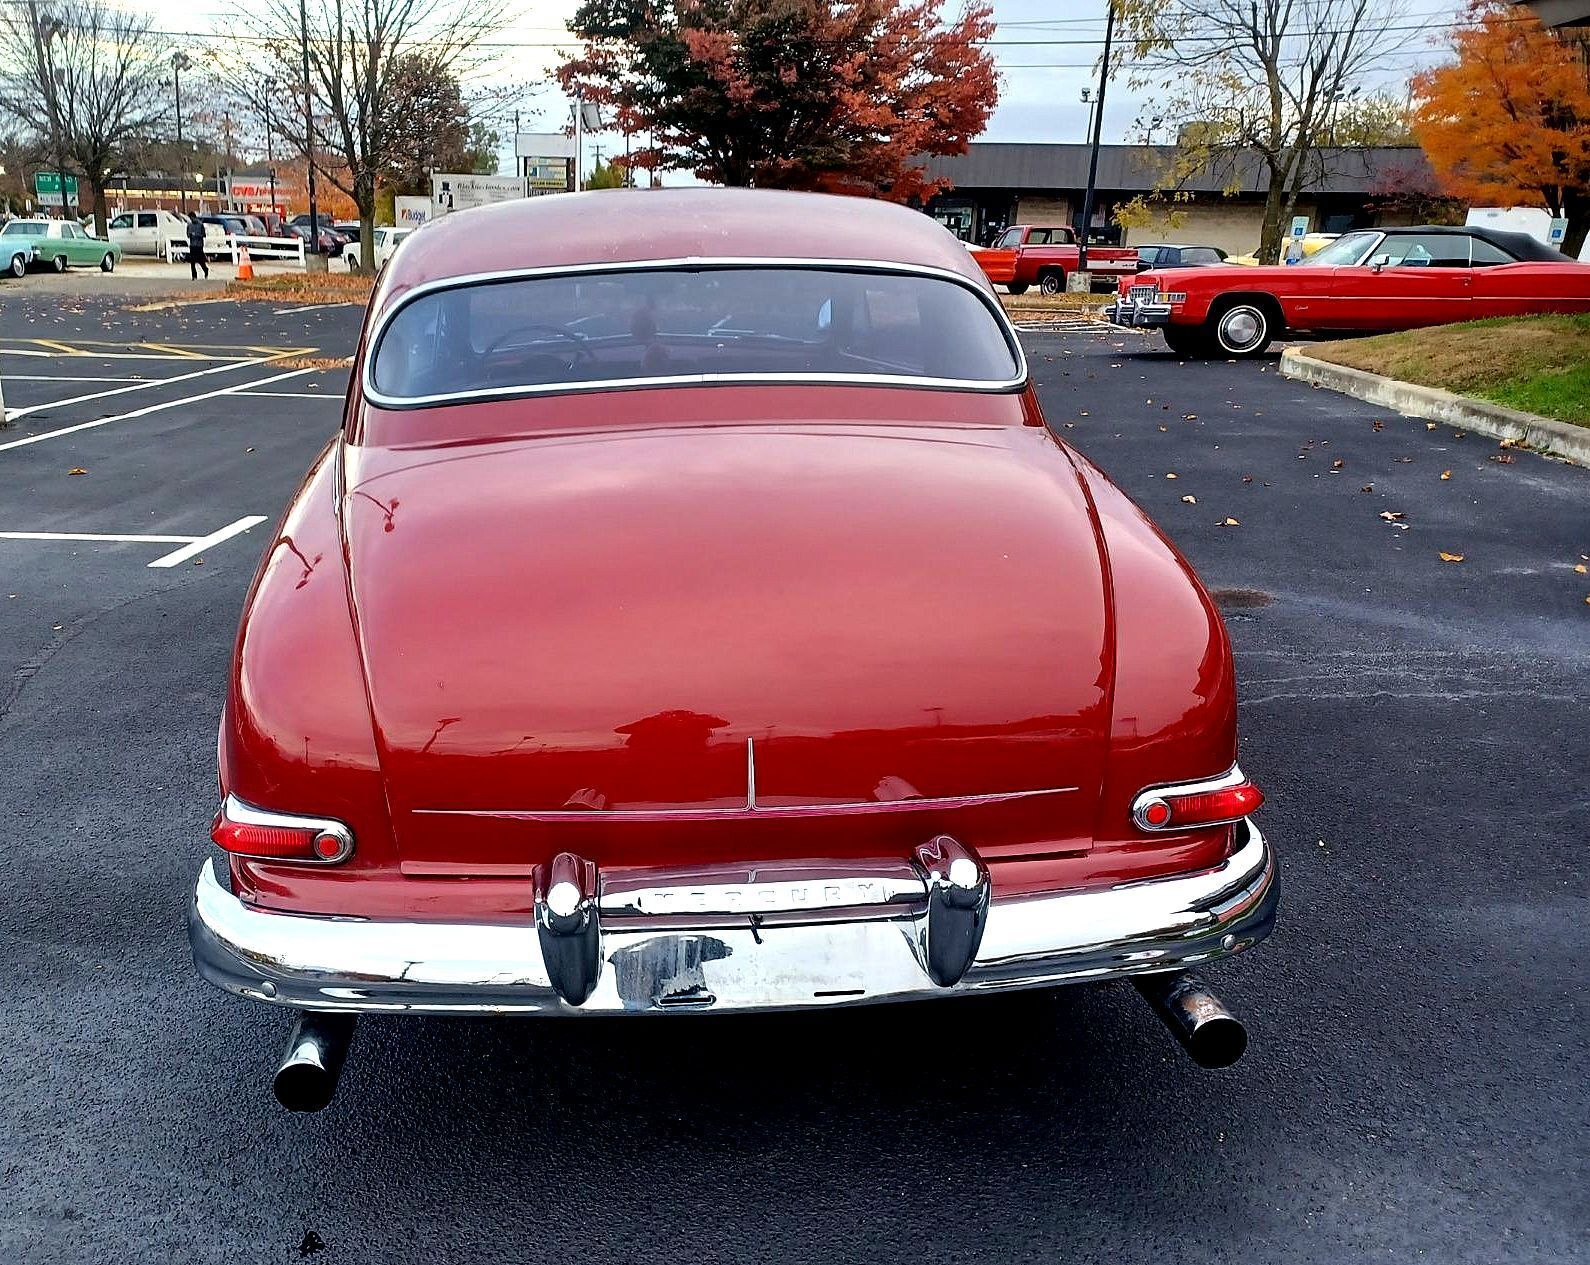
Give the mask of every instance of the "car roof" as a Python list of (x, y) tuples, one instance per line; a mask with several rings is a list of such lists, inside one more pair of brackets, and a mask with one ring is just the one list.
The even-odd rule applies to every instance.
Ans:
[(1544, 262), (1573, 262), (1570, 257), (1526, 234), (1499, 230), (1482, 226), (1420, 225), (1387, 228), (1379, 230), (1391, 236), (1414, 234), (1461, 235), (1477, 237), (1494, 245), (1521, 260)]
[(389, 266), (377, 301), (382, 307), (415, 286), (474, 274), (537, 268), (689, 258), (856, 260), (930, 266), (954, 272), (980, 287), (988, 286), (985, 275), (959, 240), (928, 216), (895, 203), (858, 197), (736, 188), (691, 188), (659, 190), (619, 189), (519, 199), (445, 215), (432, 222)]

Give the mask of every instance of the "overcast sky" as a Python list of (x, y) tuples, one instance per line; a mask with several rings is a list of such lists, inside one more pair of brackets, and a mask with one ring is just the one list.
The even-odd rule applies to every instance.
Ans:
[[(1081, 142), (1085, 137), (1088, 110), (1079, 99), (1082, 87), (1096, 85), (1096, 65), (1104, 30), (1105, 0), (993, 0), (998, 29), (994, 51), (1002, 74), (1001, 101), (983, 140)], [(550, 76), (560, 50), (573, 51), (565, 23), (579, 0), (524, 0), (521, 16), (494, 37), (501, 45), (502, 78), (535, 85), (520, 98), (524, 128), (547, 130), (564, 125), (568, 107)], [(1411, 29), (1408, 47), (1387, 76), (1386, 86), (1399, 91), (1411, 73), (1442, 55), (1436, 43), (1461, 8), (1461, 0), (1400, 0), (1404, 21)], [(111, 0), (124, 7), (150, 7), (162, 29), (203, 31), (208, 39), (225, 38), (225, 0)], [(1130, 92), (1122, 78), (1110, 85), (1103, 129), (1105, 142), (1140, 139), (1139, 116), (1152, 116), (1152, 102)], [(504, 136), (506, 156), (511, 115), (492, 121)], [(960, 0), (945, 0), (945, 10), (958, 11)], [(619, 138), (603, 137), (600, 142), (610, 148)]]
[[(1003, 78), (1000, 104), (983, 139), (1006, 141), (1082, 141), (1086, 135), (1088, 109), (1080, 100), (1081, 88), (1097, 85), (1096, 65), (1104, 33), (1105, 0), (994, 0), (998, 44), (994, 50)], [(1402, 0), (1405, 24), (1428, 28), (1428, 32), (1410, 32), (1410, 44), (1387, 75), (1387, 87), (1403, 86), (1411, 73), (1442, 55), (1434, 42), (1462, 8), (1461, 0)], [(1152, 117), (1151, 102), (1129, 91), (1123, 79), (1110, 84), (1103, 127), (1105, 141), (1138, 140), (1137, 117)], [(512, 39), (556, 41), (577, 0), (531, 0), (525, 17), (514, 25)], [(553, 85), (533, 95), (532, 101), (540, 109), (542, 126), (551, 127), (567, 110)], [(554, 65), (554, 57), (537, 49), (540, 66)], [(950, 0), (945, 8), (956, 9), (958, 0)]]

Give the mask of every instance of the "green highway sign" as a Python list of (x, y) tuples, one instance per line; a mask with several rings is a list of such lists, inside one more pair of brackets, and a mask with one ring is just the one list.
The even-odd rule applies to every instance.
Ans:
[[(34, 178), (34, 188), (38, 202), (43, 206), (61, 206), (61, 174), (56, 171), (39, 171)], [(79, 204), (77, 177), (68, 175), (66, 179), (67, 196), (69, 204)]]

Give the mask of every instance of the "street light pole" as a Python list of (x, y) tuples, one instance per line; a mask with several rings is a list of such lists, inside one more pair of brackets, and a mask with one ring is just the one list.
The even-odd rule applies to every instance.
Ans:
[(1097, 100), (1093, 114), (1088, 181), (1085, 192), (1079, 244), (1078, 271), (1084, 274), (1088, 272), (1088, 237), (1092, 221), (1103, 112), (1109, 75), (1111, 47), (1115, 17), (1115, 0), (1107, 0), (1107, 21), (1102, 56)]
[(319, 254), (320, 249), (316, 197), (316, 186), (313, 153), (313, 112), (307, 18), (307, 0), (300, 0), (301, 40), (305, 119), (305, 150), (310, 234), (309, 249), (311, 254)]
[(176, 120), (176, 135), (179, 152), (184, 169), (181, 174), (179, 188), (179, 205), (182, 212), (187, 213), (186, 183), (189, 178), (183, 133), (182, 114), (182, 102), (180, 86), (180, 73), (191, 66), (191, 61), (187, 54), (180, 52), (172, 54), (171, 61), (175, 94)]

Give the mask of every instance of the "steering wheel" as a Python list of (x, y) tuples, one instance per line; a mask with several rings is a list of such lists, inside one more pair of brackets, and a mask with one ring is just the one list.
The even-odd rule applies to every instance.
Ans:
[(570, 344), (577, 357), (582, 357), (589, 361), (594, 361), (594, 355), (581, 337), (561, 327), (544, 323), (533, 323), (519, 326), (505, 333), (488, 345), (484, 353), (488, 357), (494, 355), (504, 348), (510, 339), (532, 331), (543, 331), (565, 340)]

